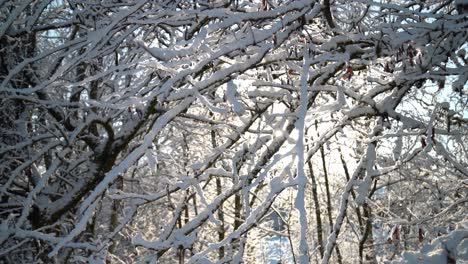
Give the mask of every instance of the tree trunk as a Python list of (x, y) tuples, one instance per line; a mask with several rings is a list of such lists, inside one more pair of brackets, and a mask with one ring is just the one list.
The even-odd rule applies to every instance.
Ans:
[[(330, 230), (333, 230), (332, 208), (331, 204), (330, 185), (329, 187), (328, 173), (326, 165), (326, 161), (324, 147), (322, 146), (324, 145), (320, 146), (320, 152), (321, 158), (324, 174), (325, 186), (327, 202), (327, 214), (329, 222), (330, 228)], [(337, 259), (339, 264), (342, 264), (342, 258), (341, 253), (339, 249), (339, 247), (336, 243), (335, 248), (335, 250), (337, 255)], [(317, 131), (318, 137), (319, 138), (320, 136), (318, 130), (318, 123), (316, 119), (315, 122), (315, 126)]]

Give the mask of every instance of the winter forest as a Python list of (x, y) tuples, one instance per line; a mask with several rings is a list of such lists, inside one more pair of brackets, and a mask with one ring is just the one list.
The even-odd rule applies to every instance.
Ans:
[(0, 263), (192, 263), (251, 263), (268, 264), (345, 263), (442, 264), (468, 263), (468, 0), (321, 0), (0, 0)]

